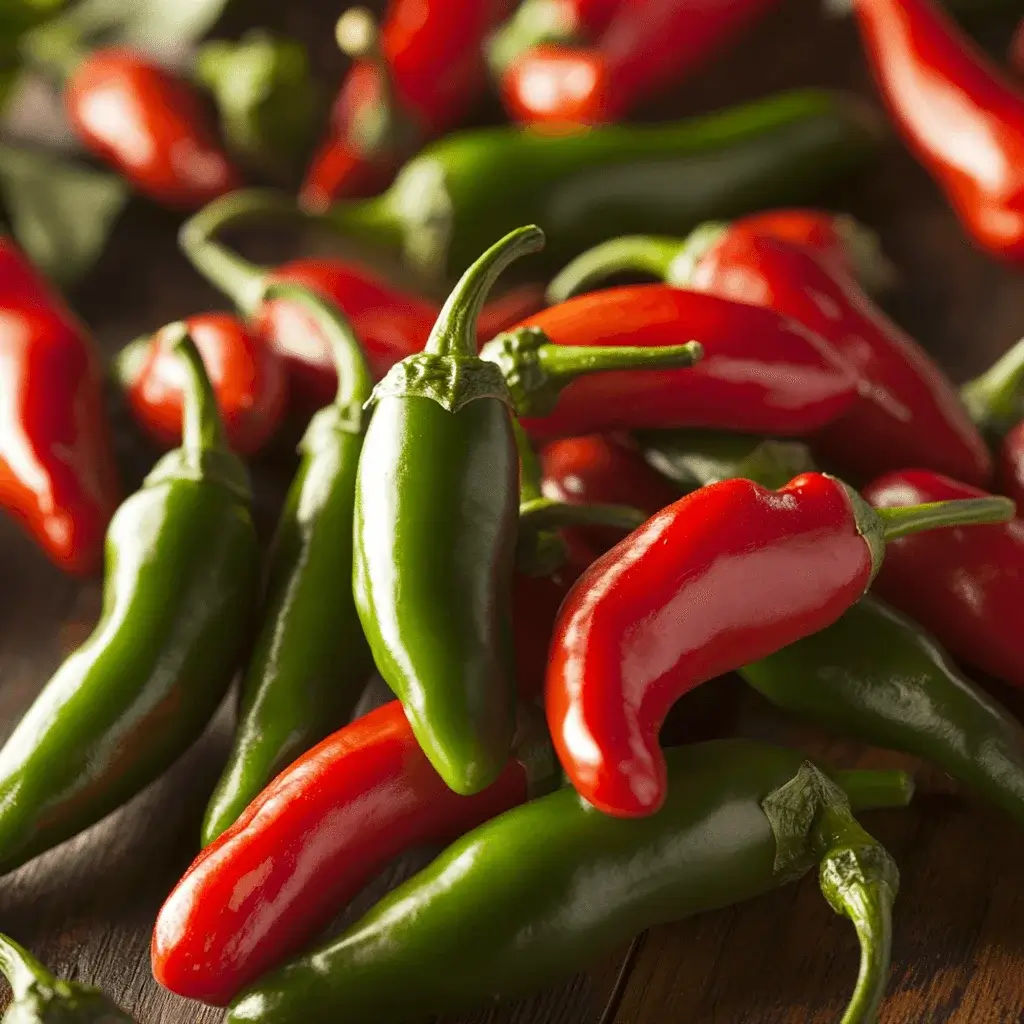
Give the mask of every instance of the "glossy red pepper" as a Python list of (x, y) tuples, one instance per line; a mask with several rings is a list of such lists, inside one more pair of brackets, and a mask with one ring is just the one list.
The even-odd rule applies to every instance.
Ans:
[[(1024, 519), (1016, 518), (1006, 523), (969, 530), (948, 530), (934, 537), (907, 537), (893, 543), (876, 584), (878, 594), (916, 620), (959, 659), (1015, 686), (1024, 686), (1024, 630), (1020, 629), (1024, 606)], [(878, 509), (900, 504), (982, 496), (986, 492), (926, 470), (905, 470), (884, 475), (863, 490), (864, 497)]]
[(592, 125), (618, 121), (637, 106), (687, 76), (726, 45), (738, 33), (774, 5), (775, 0), (636, 0), (620, 5), (597, 43), (589, 48), (547, 44), (536, 47), (511, 64), (502, 79), (502, 98), (511, 116), (524, 123), (568, 122)]
[(1015, 261), (1024, 260), (1024, 92), (1014, 86), (960, 30), (952, 19), (931, 0), (855, 0), (854, 7), (866, 54), (883, 99), (906, 142), (945, 193), (967, 232), (990, 253)]
[(263, 791), (229, 830), (200, 853), (165, 902), (156, 920), (151, 949), (153, 975), (162, 985), (183, 996), (222, 1006), (252, 981), (311, 941), (368, 881), (404, 850), (427, 844), (443, 844), (527, 799), (531, 787), (549, 774), (552, 766), (544, 755), (542, 742), (510, 761), (496, 782), (478, 795), (462, 797), (449, 790), (422, 753), (398, 701), (392, 701), (334, 733), (288, 767)]
[[(184, 322), (200, 353), (214, 392), (230, 447), (238, 454), (250, 455), (261, 449), (277, 430), (285, 413), (288, 379), (284, 362), (273, 348), (234, 315), (216, 312), (190, 316)], [(130, 343), (119, 355), (114, 366), (134, 419), (160, 446), (173, 447), (180, 443), (182, 418), (182, 383), (185, 376), (179, 356), (162, 343), (163, 331)]]
[(200, 99), (189, 84), (130, 49), (101, 49), (92, 51), (79, 63), (66, 82), (64, 101), (68, 117), (79, 139), (91, 152), (114, 168), (143, 195), (171, 208), (193, 210), (241, 186), (242, 180), (218, 141)]
[(776, 436), (805, 434), (841, 416), (855, 401), (858, 384), (854, 371), (829, 345), (794, 321), (763, 308), (662, 285), (644, 285), (611, 289), (572, 299), (527, 318), (520, 327), (539, 328), (558, 346), (661, 347), (696, 339), (704, 348), (704, 358), (690, 369), (597, 373), (574, 381), (564, 388), (551, 414), (522, 420), (533, 438), (546, 439), (625, 429), (702, 426)]
[(427, 140), (453, 128), (478, 103), (488, 80), (483, 48), (486, 39), (512, 8), (511, 0), (392, 0), (377, 38), (375, 25), (365, 27), (366, 13), (361, 11), (358, 24), (350, 17), (350, 32), (340, 29), (342, 43), (357, 62), (349, 71), (333, 107), (330, 135), (314, 158), (302, 187), (301, 199), (309, 208), (322, 209), (334, 198), (368, 195), (386, 186), (397, 167)]
[(0, 351), (3, 355), (3, 386), (5, 397), (0, 418), (0, 506), (18, 520), (55, 564), (69, 572), (86, 576), (101, 567), (105, 530), (121, 498), (109, 424), (103, 400), (103, 373), (100, 358), (84, 328), (9, 238), (0, 237)]
[(961, 522), (1008, 518), (1013, 504), (993, 497), (982, 503), (875, 512), (846, 485), (821, 473), (804, 473), (776, 492), (740, 478), (705, 486), (664, 509), (591, 566), (576, 583), (560, 610), (550, 652), (545, 694), (548, 723), (561, 764), (578, 792), (602, 811), (621, 817), (647, 816), (658, 810), (665, 798), (665, 763), (657, 740), (661, 726), (674, 701), (703, 682), (776, 651), (835, 622), (862, 595), (881, 566), (887, 539), (910, 531)]

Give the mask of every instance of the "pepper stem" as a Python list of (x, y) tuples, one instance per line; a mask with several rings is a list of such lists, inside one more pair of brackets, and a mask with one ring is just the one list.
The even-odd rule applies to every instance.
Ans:
[(984, 373), (963, 385), (960, 394), (962, 402), (975, 424), (992, 440), (998, 441), (1024, 417), (1024, 339), (1021, 339)]
[(186, 376), (182, 386), (183, 400), (182, 450), (199, 463), (204, 452), (225, 451), (228, 446), (214, 391), (211, 385), (201, 356), (184, 323), (179, 322), (167, 326), (164, 330), (163, 343), (180, 358), (185, 369)]
[(581, 41), (579, 20), (573, 5), (565, 0), (524, 0), (520, 7), (491, 37), (487, 44), (487, 59), (494, 76), (500, 79), (511, 64), (528, 50), (536, 46), (551, 43), (567, 44)]
[(562, 302), (574, 295), (590, 289), (592, 285), (616, 273), (637, 272), (649, 274), (664, 281), (683, 247), (683, 241), (677, 238), (648, 235), (630, 235), (609, 240), (581, 254), (562, 269), (548, 286), (546, 297), (550, 304)]
[(537, 252), (543, 248), (545, 239), (543, 231), (535, 225), (528, 225), (512, 231), (486, 251), (462, 276), (448, 297), (428, 338), (424, 349), (425, 353), (463, 358), (475, 358), (477, 353), (477, 321), (487, 296), (500, 274), (514, 261), (527, 254)]
[(520, 529), (548, 530), (571, 526), (605, 526), (631, 532), (648, 520), (647, 513), (633, 507), (609, 504), (570, 504), (546, 498), (541, 498), (520, 505)]
[(873, 510), (882, 522), (882, 535), (885, 542), (908, 535), (935, 529), (969, 525), (984, 525), (1004, 522), (1013, 518), (1016, 510), (1015, 504), (1011, 499), (1000, 496), (988, 496), (981, 498), (962, 499), (929, 503), (913, 506), (882, 508)]
[(909, 773), (898, 770), (882, 770), (853, 769), (830, 771), (829, 776), (845, 793), (853, 810), (907, 807), (912, 800), (915, 790), (914, 778)]
[(532, 444), (518, 419), (513, 416), (513, 427), (519, 459), (520, 469), (520, 508), (534, 501), (543, 500), (542, 485), (542, 473), (540, 463)]
[(10, 984), (15, 1001), (22, 999), (36, 983), (52, 984), (55, 980), (52, 974), (27, 950), (8, 936), (0, 934), (0, 971)]

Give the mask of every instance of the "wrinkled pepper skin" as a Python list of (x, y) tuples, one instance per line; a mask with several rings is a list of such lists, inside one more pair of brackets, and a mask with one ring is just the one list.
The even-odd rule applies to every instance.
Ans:
[(101, 568), (105, 530), (121, 496), (110, 428), (103, 401), (103, 374), (100, 357), (86, 331), (9, 238), (0, 236), (0, 349), (5, 355), (4, 391), (8, 396), (0, 422), (0, 507), (13, 516), (57, 566), (76, 575), (90, 575)]
[(336, 400), (313, 418), (300, 444), (301, 460), (276, 528), (267, 567), (261, 626), (242, 682), (238, 721), (227, 763), (206, 811), (201, 844), (208, 845), (231, 825), (263, 788), (298, 756), (348, 720), (372, 672), (374, 663), (361, 628), (351, 589), (355, 482), (364, 429), (363, 406), (373, 385), (353, 332), (343, 318), (320, 300), (292, 286), (277, 286), (268, 293), (273, 297), (282, 295), (313, 318), (321, 335), (330, 338), (341, 384)]
[[(278, 430), (287, 406), (288, 378), (284, 362), (273, 348), (235, 316), (228, 313), (214, 312), (187, 317), (185, 324), (202, 357), (213, 388), (230, 447), (238, 454), (251, 455), (262, 449)], [(163, 343), (160, 331), (153, 336), (137, 339), (122, 350), (115, 362), (115, 370), (135, 422), (158, 444), (168, 449), (180, 444), (183, 406), (181, 367), (177, 358)]]
[(902, 751), (932, 762), (1019, 823), (1024, 823), (1024, 729), (1002, 706), (963, 675), (943, 649), (912, 620), (868, 595), (861, 599), (833, 625), (737, 671), (756, 690), (782, 710), (834, 732), (879, 747)]
[(511, 811), (469, 833), (337, 938), (263, 978), (231, 1005), (228, 1023), (292, 1024), (330, 1017), (352, 1024), (399, 1024), (437, 1014), (456, 1013), (531, 991), (579, 971), (644, 928), (743, 901), (781, 885), (816, 862), (811, 856), (787, 873), (775, 867), (780, 840), (761, 805), (769, 795), (794, 779), (801, 767), (801, 754), (742, 740), (726, 740), (676, 748), (668, 752), (673, 782), (668, 804), (657, 816), (629, 823), (602, 814), (567, 788)]
[(909, 147), (943, 191), (968, 234), (990, 254), (1018, 263), (1024, 258), (1024, 93), (963, 34), (950, 16), (929, 0), (855, 0), (853, 6), (868, 62), (888, 111)]
[(120, 173), (137, 191), (160, 204), (174, 209), (193, 210), (241, 186), (241, 177), (220, 146), (198, 96), (186, 82), (130, 49), (95, 49), (74, 69), (66, 84), (64, 101), (69, 120), (79, 139), (96, 156)]
[(198, 353), (186, 337), (177, 347), (187, 355), (194, 381), (184, 447), (165, 456), (112, 519), (107, 538), (107, 566), (101, 617), (92, 635), (57, 670), (0, 751), (0, 872), (7, 872), (92, 825), (147, 786), (199, 737), (227, 690), (248, 641), (258, 580), (259, 551), (249, 508), (248, 481), (244, 466), (225, 448), (215, 405)]
[(830, 180), (862, 163), (874, 147), (876, 128), (847, 99), (825, 92), (806, 91), (779, 95), (738, 108), (666, 126), (610, 127), (555, 136), (503, 127), (459, 133), (431, 145), (405, 166), (390, 189), (378, 198), (334, 205), (325, 217), (342, 233), (402, 250), (405, 260), (426, 275), (449, 280), (462, 272), (493, 240), (521, 223), (542, 223), (549, 240), (548, 265), (557, 266), (591, 245), (627, 231), (685, 230), (710, 217), (734, 216), (760, 208), (803, 200)]
[[(876, 588), (880, 596), (921, 624), (958, 659), (1015, 686), (1024, 686), (1024, 631), (1020, 627), (1020, 613), (1024, 603), (1024, 520), (1017, 518), (1005, 523), (966, 530), (948, 530), (936, 537), (907, 537), (893, 543)], [(863, 489), (863, 496), (878, 509), (900, 504), (982, 496), (982, 490), (924, 470), (906, 470), (881, 477)]]
[(540, 328), (556, 345), (661, 347), (695, 339), (703, 346), (704, 356), (694, 367), (683, 370), (604, 372), (572, 381), (562, 392), (551, 415), (522, 419), (532, 438), (542, 440), (623, 429), (701, 426), (782, 436), (806, 434), (842, 416), (856, 401), (858, 382), (853, 370), (830, 346), (797, 323), (770, 310), (662, 285), (642, 285), (612, 289), (572, 299), (528, 318), (519, 326)]
[(157, 918), (152, 943), (153, 974), (161, 984), (180, 995), (223, 1006), (247, 985), (304, 947), (320, 933), (366, 883), (402, 852), (418, 846), (443, 844), (527, 799), (533, 765), (511, 758), (493, 785), (472, 797), (460, 797), (447, 787), (422, 753), (399, 701), (390, 702), (339, 730), (294, 762), (264, 789), (225, 833), (199, 854), (165, 902)]

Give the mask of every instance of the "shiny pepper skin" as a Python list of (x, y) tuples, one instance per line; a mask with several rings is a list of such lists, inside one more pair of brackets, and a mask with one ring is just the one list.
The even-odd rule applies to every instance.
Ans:
[[(1021, 616), (1024, 611), (1024, 519), (1016, 518), (1008, 522), (982, 527), (942, 531), (942, 535), (906, 537), (893, 542), (876, 586), (880, 595), (930, 631), (955, 657), (1010, 684), (1024, 688), (1024, 631), (1021, 627)], [(982, 490), (926, 470), (904, 470), (881, 477), (862, 490), (865, 498), (878, 509), (908, 503), (983, 496)]]
[(530, 770), (525, 762), (512, 758), (492, 786), (469, 798), (454, 794), (437, 775), (417, 743), (399, 701), (392, 701), (337, 731), (290, 765), (251, 803), (237, 822), (196, 858), (163, 905), (156, 922), (151, 949), (153, 974), (163, 986), (183, 996), (219, 1006), (228, 1003), (239, 991), (314, 939), (372, 877), (403, 851), (425, 845), (443, 844), (527, 799)]
[[(215, 312), (191, 316), (184, 321), (200, 353), (213, 388), (230, 447), (238, 454), (251, 455), (259, 451), (276, 433), (286, 409), (288, 377), (283, 360), (263, 339), (232, 314)], [(163, 344), (161, 331), (151, 337), (139, 339), (127, 346), (118, 356), (116, 370), (134, 419), (158, 444), (170, 448), (180, 443), (182, 418), (182, 368), (179, 360)]]
[(903, 137), (948, 198), (966, 231), (991, 254), (1016, 262), (1024, 260), (1024, 92), (991, 63), (932, 0), (855, 0), (853, 5), (868, 61), (883, 99)]
[(57, 566), (78, 576), (95, 573), (102, 565), (104, 533), (121, 497), (109, 426), (103, 400), (103, 374), (100, 359), (87, 332), (9, 238), (0, 236), (0, 350), (4, 357), (4, 391), (7, 396), (0, 419), (0, 506), (16, 519)]
[(101, 49), (92, 51), (73, 72), (65, 87), (65, 106), (74, 131), (89, 150), (119, 172), (143, 195), (173, 209), (193, 210), (241, 186), (242, 180), (217, 140), (199, 98), (187, 83), (129, 49)]

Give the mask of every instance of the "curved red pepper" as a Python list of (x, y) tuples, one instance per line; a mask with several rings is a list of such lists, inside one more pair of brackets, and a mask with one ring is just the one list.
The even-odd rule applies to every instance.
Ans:
[(294, 762), (263, 791), (229, 830), (200, 853), (165, 902), (157, 917), (151, 947), (152, 971), (158, 982), (176, 993), (214, 1005), (224, 1005), (245, 986), (308, 943), (371, 878), (403, 851), (426, 844), (443, 844), (527, 799), (531, 770), (523, 761), (512, 759), (494, 785), (473, 797), (462, 797), (449, 790), (422, 753), (398, 701), (392, 701), (339, 730)]
[(551, 647), (545, 694), (548, 722), (559, 759), (577, 791), (600, 810), (623, 818), (654, 814), (665, 799), (666, 773), (657, 735), (670, 708), (679, 698), (703, 682), (776, 651), (835, 622), (864, 593), (883, 560), (888, 537), (959, 522), (1004, 520), (1013, 510), (1005, 500), (989, 499), (982, 506), (875, 513), (845, 484), (821, 473), (804, 473), (776, 492), (741, 478), (705, 486), (664, 509), (591, 566), (572, 588), (560, 610)]
[[(1016, 518), (1007, 523), (969, 529), (945, 530), (941, 535), (906, 537), (892, 543), (875, 587), (886, 600), (918, 621), (958, 658), (1012, 685), (1024, 686), (1024, 629), (1020, 628), (1024, 611), (1024, 519)], [(879, 509), (910, 503), (984, 496), (982, 490), (925, 470), (905, 470), (884, 475), (863, 490), (864, 497)]]
[[(661, 476), (648, 465), (630, 438), (596, 434), (559, 440), (544, 447), (539, 453), (543, 476), (543, 496), (569, 504), (609, 504), (635, 507), (651, 515), (675, 501), (678, 495)], [(592, 551), (595, 558), (622, 539), (623, 531), (605, 527), (574, 527), (560, 531), (571, 549), (579, 552)]]
[(617, 121), (641, 103), (684, 78), (726, 45), (739, 31), (775, 4), (775, 0), (634, 0), (619, 7), (596, 46), (574, 48), (562, 45), (544, 45), (533, 48), (509, 66), (502, 80), (502, 97), (511, 116), (524, 123), (569, 122), (592, 125)]
[(687, 280), (689, 287), (766, 306), (795, 319), (827, 341), (859, 371), (869, 386), (842, 419), (818, 433), (813, 446), (851, 477), (863, 481), (891, 468), (922, 465), (980, 485), (991, 477), (991, 458), (984, 441), (966, 413), (953, 386), (938, 365), (910, 337), (880, 311), (849, 276), (833, 273), (808, 251), (733, 224), (697, 259)]
[[(483, 47), (487, 37), (509, 12), (510, 0), (392, 0), (380, 31), (378, 63), (360, 59), (349, 72), (335, 102), (331, 118), (331, 134), (315, 156), (302, 187), (301, 199), (309, 208), (322, 209), (334, 198), (366, 195), (386, 186), (398, 165), (428, 139), (451, 129), (477, 104), (486, 86), (487, 76)], [(408, 122), (397, 131), (366, 132), (368, 124), (390, 118)]]
[(963, 35), (952, 19), (929, 0), (855, 0), (854, 7), (867, 57), (884, 100), (903, 137), (945, 193), (968, 233), (990, 253), (1012, 260), (1024, 260), (1024, 95)]
[(93, 50), (74, 70), (67, 81), (64, 102), (74, 131), (90, 151), (117, 170), (141, 193), (166, 206), (187, 210), (197, 209), (217, 197), (240, 187), (243, 181), (218, 142), (199, 99), (187, 83), (128, 48)]
[(15, 517), (54, 562), (68, 572), (85, 575), (100, 569), (106, 528), (121, 496), (103, 395), (103, 374), (100, 359), (85, 329), (11, 241), (0, 236), (0, 351), (4, 355), (2, 415), (0, 419), (0, 505)]
[(805, 434), (841, 416), (854, 402), (858, 384), (854, 371), (828, 345), (794, 321), (767, 309), (662, 285), (643, 285), (605, 290), (575, 298), (531, 316), (519, 326), (539, 327), (559, 346), (667, 346), (695, 339), (704, 346), (704, 359), (689, 369), (597, 373), (574, 381), (563, 390), (554, 411), (549, 416), (522, 420), (533, 437), (546, 439), (625, 429), (694, 426), (712, 427), (776, 436)]
[[(250, 455), (260, 450), (275, 433), (283, 418), (286, 406), (288, 378), (283, 360), (263, 339), (230, 313), (213, 312), (189, 317), (184, 322), (201, 355), (214, 392), (230, 446), (236, 453)], [(183, 371), (180, 357), (162, 344), (166, 329), (131, 343), (119, 354), (115, 367), (134, 418), (161, 446), (175, 447), (181, 440)]]

